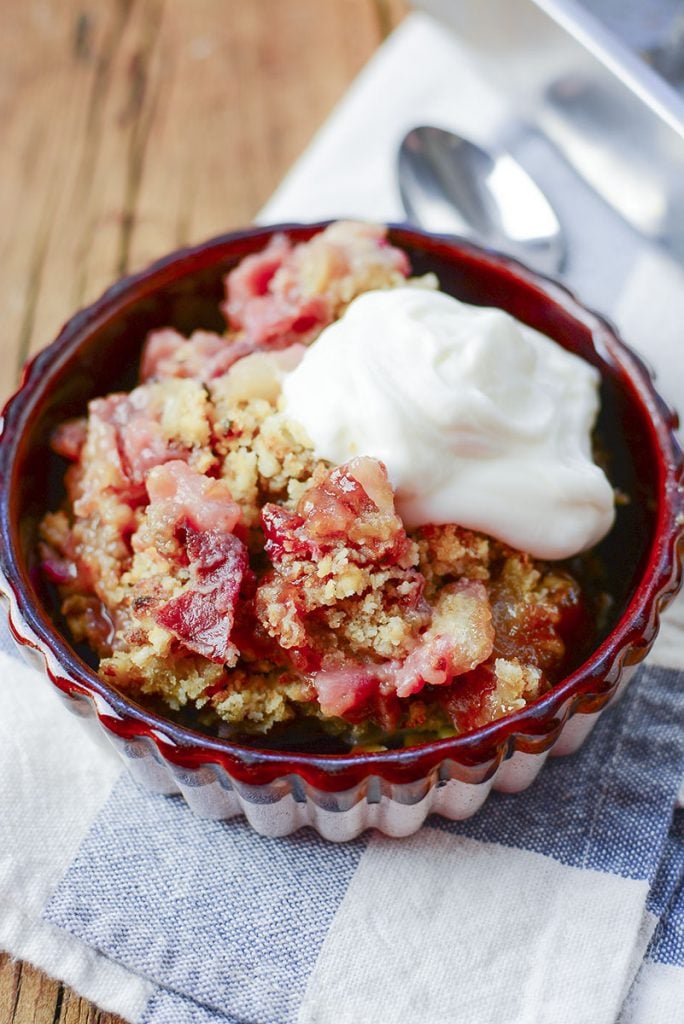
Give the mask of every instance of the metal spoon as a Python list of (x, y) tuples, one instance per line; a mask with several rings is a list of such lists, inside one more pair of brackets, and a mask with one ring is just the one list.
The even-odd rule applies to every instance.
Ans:
[(412, 129), (402, 141), (398, 159), (398, 175), (401, 198), (409, 220), (428, 230), (444, 234), (453, 233), (513, 256), (542, 273), (555, 273), (563, 263), (565, 248), (561, 227), (555, 212), (538, 186), (514, 158), (504, 151), (490, 153), (464, 138), (439, 128), (425, 126)]

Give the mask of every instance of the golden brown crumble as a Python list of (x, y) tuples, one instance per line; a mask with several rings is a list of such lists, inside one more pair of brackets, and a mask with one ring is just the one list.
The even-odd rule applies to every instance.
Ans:
[(54, 448), (69, 459), (64, 509), (45, 514), (39, 531), (45, 574), (58, 586), (63, 614), (76, 641), (87, 643), (100, 658), (100, 674), (125, 692), (160, 699), (177, 712), (184, 708), (234, 734), (265, 733), (281, 723), (315, 717), (338, 733), (344, 718), (348, 743), (383, 744), (389, 732), (405, 742), (467, 730), (519, 709), (550, 686), (566, 666), (566, 643), (587, 621), (577, 581), (481, 534), (454, 524), (423, 527), (407, 534), (394, 506), (394, 495), (381, 462), (361, 457), (337, 468), (316, 459), (304, 429), (284, 413), (280, 399), (282, 379), (321, 330), (361, 291), (405, 285), (409, 267), (404, 255), (386, 244), (380, 228), (339, 223), (296, 248), (276, 236), (263, 254), (247, 258), (228, 279), (226, 304), (230, 330), (226, 337), (198, 331), (186, 339), (169, 328), (151, 334), (142, 357), (142, 384), (131, 392), (92, 400), (87, 419), (66, 422), (55, 434)]

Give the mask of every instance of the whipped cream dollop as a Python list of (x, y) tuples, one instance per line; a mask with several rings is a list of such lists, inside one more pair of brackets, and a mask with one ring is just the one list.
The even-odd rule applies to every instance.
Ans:
[(286, 412), (304, 426), (318, 457), (339, 464), (361, 454), (382, 459), (396, 492), (397, 508), (406, 526), (453, 523), (484, 532), (540, 558), (563, 559), (591, 547), (609, 531), (614, 519), (614, 493), (603, 471), (592, 461), (591, 434), (599, 408), (599, 374), (592, 366), (499, 309), (470, 306), (438, 291), (410, 287), (364, 293), (352, 302), (342, 318), (325, 329), (282, 384)]

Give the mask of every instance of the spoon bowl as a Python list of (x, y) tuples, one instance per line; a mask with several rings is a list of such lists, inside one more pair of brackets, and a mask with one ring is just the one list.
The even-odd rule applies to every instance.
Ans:
[(506, 151), (488, 152), (470, 141), (449, 131), (431, 126), (421, 126), (408, 131), (400, 147), (398, 159), (399, 190), (407, 217), (410, 222), (436, 233), (459, 235), (517, 258), (539, 272), (552, 275), (562, 266), (565, 250), (561, 226), (555, 212), (539, 187), (515, 159)]

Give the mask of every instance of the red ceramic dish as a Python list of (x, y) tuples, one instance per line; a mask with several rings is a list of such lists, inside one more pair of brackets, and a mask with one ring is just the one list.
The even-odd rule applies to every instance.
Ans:
[(282, 835), (308, 823), (330, 839), (349, 839), (371, 826), (397, 836), (415, 831), (430, 812), (461, 819), (479, 808), (491, 788), (512, 792), (529, 786), (548, 754), (568, 754), (579, 747), (604, 706), (620, 691), (654, 642), (660, 612), (682, 582), (678, 546), (684, 533), (683, 457), (673, 433), (676, 418), (657, 395), (648, 371), (603, 319), (581, 306), (565, 288), (530, 272), (516, 262), (465, 243), (399, 227), (390, 229), (390, 241), (408, 251), (415, 273), (435, 270), (443, 289), (468, 302), (499, 306), (599, 367), (602, 377), (601, 437), (610, 454), (611, 481), (632, 498), (601, 547), (615, 600), (610, 629), (589, 658), (564, 680), (527, 707), (468, 734), (412, 748), (377, 753), (326, 755), (259, 750), (204, 735), (143, 708), (102, 681), (54, 624), (54, 605), (35, 569), (35, 537), (39, 518), (59, 497), (63, 467), (47, 445), (51, 429), (63, 419), (82, 413), (89, 398), (134, 386), (141, 343), (150, 329), (171, 324), (187, 334), (194, 328), (221, 329), (218, 312), (224, 274), (245, 255), (262, 249), (276, 229), (287, 232), (295, 242), (309, 238), (321, 225), (255, 229), (222, 237), (171, 255), (138, 275), (119, 281), (92, 306), (74, 316), (55, 341), (26, 367), (20, 388), (6, 405), (0, 449), (0, 510), (2, 586), (9, 600), (11, 630), (27, 656), (41, 667), (74, 711), (92, 720), (121, 753), (134, 775), (156, 792), (182, 793), (196, 813), (220, 819), (244, 813), (258, 831)]

